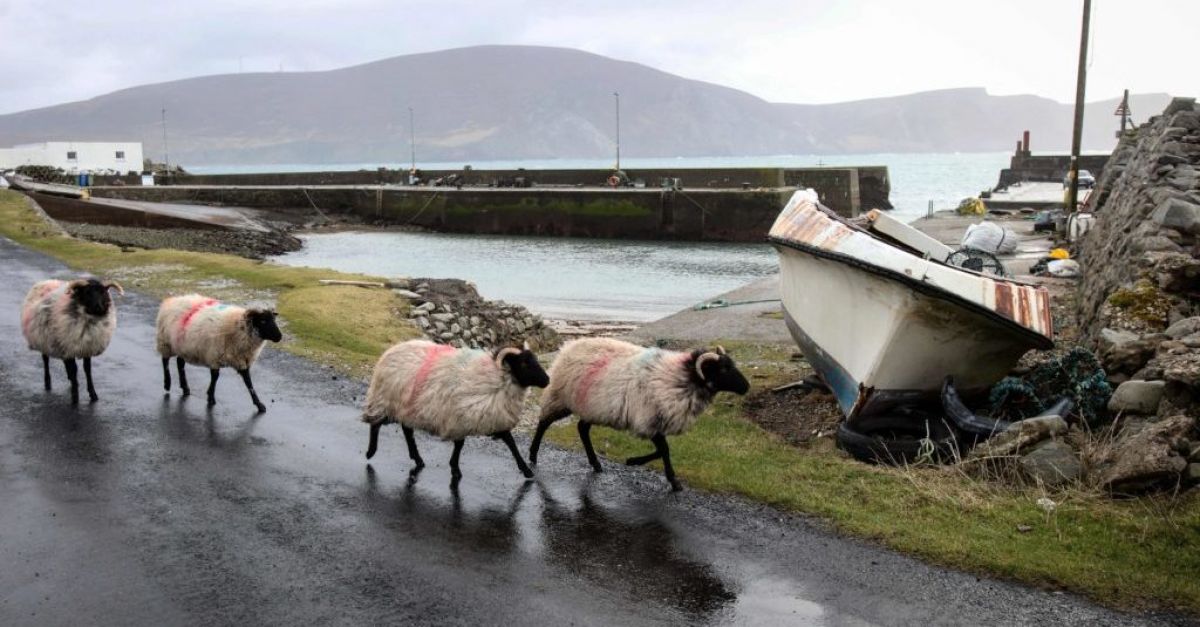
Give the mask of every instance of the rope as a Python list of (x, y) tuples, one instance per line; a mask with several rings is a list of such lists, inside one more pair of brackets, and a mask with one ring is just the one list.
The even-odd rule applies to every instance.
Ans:
[(307, 188), (301, 187), (302, 191), (309, 202), (314, 209), (327, 223), (331, 219), (323, 212), (317, 206), (309, 194)]
[(706, 208), (697, 201), (687, 194), (681, 189), (676, 191), (686, 199), (700, 209), (705, 216), (708, 216), (710, 213)]
[(408, 226), (412, 224), (416, 219), (420, 217), (423, 213), (437, 197), (441, 191), (440, 189), (435, 192), (421, 208), (405, 225)]
[(727, 301), (723, 299), (717, 299), (710, 301), (703, 302), (693, 306), (693, 310), (698, 311), (743, 305), (773, 302), (780, 302), (781, 299), (776, 298), (774, 299), (744, 300), (742, 301)]

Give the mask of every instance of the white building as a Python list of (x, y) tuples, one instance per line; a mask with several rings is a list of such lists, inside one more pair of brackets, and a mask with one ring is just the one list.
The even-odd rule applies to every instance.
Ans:
[(40, 165), (58, 167), (69, 173), (114, 171), (122, 174), (131, 171), (141, 172), (143, 163), (143, 151), (141, 142), (45, 142), (19, 145), (9, 148), (0, 148), (0, 169), (10, 169), (23, 165)]

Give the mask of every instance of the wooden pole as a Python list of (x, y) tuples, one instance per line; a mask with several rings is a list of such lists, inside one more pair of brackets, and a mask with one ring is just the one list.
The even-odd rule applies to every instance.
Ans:
[(1075, 211), (1078, 203), (1078, 174), (1084, 111), (1090, 14), (1091, 10), (1091, 0), (1084, 0), (1080, 46), (1077, 75), (1077, 84), (1074, 114), (1074, 123), (1070, 167), (1070, 183), (1066, 210), (1069, 214)]

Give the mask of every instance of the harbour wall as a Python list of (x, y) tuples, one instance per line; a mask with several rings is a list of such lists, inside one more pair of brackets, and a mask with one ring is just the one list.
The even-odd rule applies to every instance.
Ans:
[[(1011, 158), (1009, 167), (1001, 170), (996, 189), (1005, 188), (1021, 182), (1061, 182), (1068, 174), (1071, 163), (1071, 155), (1033, 155), (1030, 148), (1030, 137), (1027, 130), (1022, 140), (1017, 143), (1016, 150)], [(1089, 171), (1098, 181), (1102, 175), (1110, 155), (1080, 155), (1079, 160), (1079, 169)]]
[[(663, 179), (678, 179), (684, 190), (703, 189), (777, 188), (793, 186), (811, 187), (818, 191), (823, 203), (843, 215), (852, 216), (876, 208), (889, 209), (890, 179), (887, 166), (853, 166), (847, 167), (789, 168), (688, 168), (626, 169), (626, 174), (632, 179), (643, 181), (648, 189), (658, 189)], [(216, 186), (353, 186), (404, 185), (409, 177), (406, 170), (381, 168), (376, 170), (221, 174), (191, 174), (171, 177), (155, 176), (155, 185)], [(606, 169), (545, 169), (513, 170), (420, 170), (425, 182), (458, 173), (466, 187), (491, 186), (502, 180), (524, 177), (536, 187), (602, 187), (613, 171)], [(93, 183), (98, 186), (140, 186), (140, 176), (98, 176)]]
[(698, 189), (693, 190), (537, 188), (533, 189), (358, 186), (207, 186), (179, 185), (146, 187), (132, 185), (91, 187), (93, 197), (160, 202), (243, 206), (316, 214), (315, 207), (323, 212), (349, 214), (365, 222), (419, 227), (444, 232), (485, 234), (744, 242), (762, 242), (776, 215), (794, 190), (786, 188), (742, 190)]

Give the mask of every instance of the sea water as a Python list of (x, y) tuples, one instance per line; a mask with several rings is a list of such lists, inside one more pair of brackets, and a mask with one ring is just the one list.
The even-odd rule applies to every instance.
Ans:
[[(378, 232), (347, 232), (306, 235), (303, 249), (278, 258), (278, 262), (378, 275), (461, 278), (474, 282), (483, 296), (525, 305), (537, 313), (558, 319), (650, 321), (703, 301), (777, 270), (775, 251), (765, 244), (732, 244)], [(909, 221), (925, 215), (930, 209), (952, 208), (961, 199), (993, 186), (1008, 157), (1005, 153), (973, 153), (969, 154), (892, 154), (723, 158), (623, 159), (624, 169), (662, 167), (792, 167), (882, 165), (888, 166), (896, 217)], [(612, 164), (594, 160), (472, 162), (476, 169), (539, 168), (602, 168)], [(382, 164), (352, 164), (340, 166), (298, 165), (193, 168), (198, 172), (304, 171), (373, 168)], [(463, 163), (420, 163), (427, 169), (458, 169)]]

